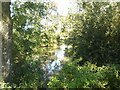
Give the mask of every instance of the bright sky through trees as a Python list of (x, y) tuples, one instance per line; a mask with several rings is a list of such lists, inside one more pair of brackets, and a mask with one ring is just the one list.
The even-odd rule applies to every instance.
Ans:
[(76, 0), (50, 0), (53, 1), (55, 3), (58, 9), (59, 14), (65, 16), (66, 16), (69, 11), (75, 12), (75, 10), (76, 12), (75, 7), (76, 9), (74, 1)]
[[(57, 10), (59, 14), (65, 16), (68, 14), (69, 10), (70, 12), (73, 12), (73, 13), (77, 11), (76, 9), (78, 8), (76, 8), (76, 3), (75, 3), (76, 0), (49, 0), (55, 3), (56, 6), (57, 6)], [(23, 2), (23, 1), (26, 1), (26, 0), (19, 0)], [(13, 2), (17, 0), (11, 0)], [(33, 1), (35, 1), (33, 0)], [(32, 1), (32, 0), (31, 0)]]

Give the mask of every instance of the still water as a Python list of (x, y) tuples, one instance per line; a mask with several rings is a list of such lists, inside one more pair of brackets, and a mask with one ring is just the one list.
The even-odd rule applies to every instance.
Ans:
[(65, 60), (65, 49), (69, 47), (65, 45), (61, 45), (59, 49), (55, 49), (55, 51), (54, 55), (50, 56), (55, 58), (54, 59), (53, 61), (49, 61), (46, 65), (47, 66), (45, 66), (48, 72), (47, 75), (50, 76), (51, 76), (56, 72), (58, 71), (62, 68), (63, 62), (61, 62)]
[(43, 75), (44, 79), (48, 79), (46, 78), (50, 79), (50, 77), (54, 75), (56, 73), (57, 75), (58, 72), (62, 67), (64, 63), (64, 61), (70, 60), (66, 57), (65, 56), (65, 49), (69, 48), (69, 46), (64, 45), (60, 45), (59, 48), (47, 47), (41, 47), (40, 49), (41, 53), (39, 55), (38, 54), (36, 58), (34, 58), (33, 62), (38, 62), (39, 61), (42, 63), (40, 65), (44, 72), (44, 77)]

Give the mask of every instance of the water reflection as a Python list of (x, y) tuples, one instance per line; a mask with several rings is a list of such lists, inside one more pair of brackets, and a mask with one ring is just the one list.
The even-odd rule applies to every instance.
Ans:
[(47, 74), (47, 76), (51, 76), (62, 68), (62, 62), (65, 58), (65, 48), (67, 48), (69, 47), (65, 45), (61, 45), (59, 49), (55, 49), (55, 54), (50, 57), (57, 57), (53, 59), (55, 60), (51, 61), (48, 61), (50, 62), (46, 64)]

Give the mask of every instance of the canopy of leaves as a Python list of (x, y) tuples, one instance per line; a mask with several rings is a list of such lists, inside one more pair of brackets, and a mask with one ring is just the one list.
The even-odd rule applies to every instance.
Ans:
[(42, 69), (41, 62), (42, 61), (40, 58), (36, 58), (36, 55), (41, 53), (42, 51), (39, 50), (40, 46), (47, 46), (52, 44), (53, 42), (52, 32), (45, 30), (46, 26), (45, 28), (41, 23), (42, 18), (45, 18), (46, 14), (46, 10), (48, 10), (48, 8), (44, 3), (38, 2), (40, 3), (28, 2), (15, 2), (13, 5), (13, 26), (13, 55), (12, 70), (12, 74), (11, 83), (15, 84), (17, 88), (18, 87), (26, 88), (24, 87), (30, 88), (45, 87), (45, 83), (43, 83), (44, 79), (43, 74), (44, 74)]
[(120, 22), (120, 13), (119, 15), (120, 9), (120, 3), (107, 3), (109, 2), (103, 3), (92, 2), (90, 3), (83, 3), (83, 11), (81, 14), (71, 15), (70, 16), (72, 25), (72, 29), (73, 29), (69, 34), (69, 35), (68, 39), (65, 40), (66, 44), (71, 45), (72, 45), (72, 48), (68, 50), (68, 56), (71, 55), (73, 59), (78, 59), (81, 57), (83, 58), (83, 62), (87, 61), (91, 61), (91, 62), (100, 64), (109, 63), (119, 63), (120, 58), (119, 56), (120, 50), (120, 46), (119, 42), (120, 38), (120, 26), (119, 28)]

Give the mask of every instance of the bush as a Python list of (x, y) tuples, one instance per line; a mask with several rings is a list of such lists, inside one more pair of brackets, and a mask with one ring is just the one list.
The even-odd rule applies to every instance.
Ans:
[(65, 64), (62, 69), (59, 73), (58, 75), (53, 76), (51, 80), (48, 84), (48, 87), (51, 88), (120, 88), (120, 78), (118, 74), (119, 74), (119, 70), (117, 64), (116, 66), (114, 65), (103, 66), (99, 67), (94, 64), (88, 63), (88, 62), (82, 66), (78, 66), (75, 61), (74, 62), (68, 63)]

